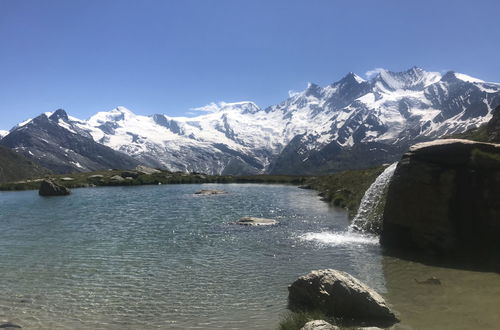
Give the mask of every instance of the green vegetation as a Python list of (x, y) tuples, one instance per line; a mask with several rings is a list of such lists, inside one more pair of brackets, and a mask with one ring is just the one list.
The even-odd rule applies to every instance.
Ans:
[(307, 180), (307, 188), (313, 189), (319, 191), (319, 195), (323, 197), (323, 200), (331, 203), (335, 206), (348, 209), (350, 217), (354, 216), (358, 208), (362, 198), (365, 192), (369, 187), (382, 172), (386, 168), (383, 166), (373, 168), (358, 170), (349, 170), (330, 175), (315, 177), (313, 177)]
[[(136, 171), (122, 170), (108, 170), (102, 171), (79, 173), (45, 175), (43, 178), (49, 178), (53, 180), (57, 183), (68, 188), (73, 188), (103, 186), (123, 186), (146, 185), (171, 184), (210, 183), (274, 183), (299, 185), (305, 183), (306, 177), (294, 176), (259, 175), (251, 176), (222, 176), (208, 175), (196, 173), (188, 173), (164, 171), (151, 174), (144, 174)], [(42, 178), (35, 179), (0, 184), (0, 190), (27, 190), (38, 189)]]

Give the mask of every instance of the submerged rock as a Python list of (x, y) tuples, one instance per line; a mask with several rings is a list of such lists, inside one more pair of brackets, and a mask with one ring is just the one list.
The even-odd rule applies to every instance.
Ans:
[(243, 217), (236, 221), (235, 224), (249, 226), (259, 226), (270, 225), (274, 225), (278, 223), (279, 222), (273, 219), (262, 218), (254, 217)]
[(391, 325), (399, 321), (381, 296), (368, 286), (347, 273), (332, 269), (325, 269), (323, 270), (317, 270), (300, 277), (289, 286), (289, 307), (293, 310), (319, 310), (331, 316), (362, 323), (372, 323), (366, 325)]
[(214, 195), (223, 194), (227, 194), (227, 192), (222, 190), (210, 190), (206, 189), (195, 192), (194, 194), (199, 195)]
[(309, 322), (308, 322), (299, 330), (340, 330), (340, 328), (329, 323), (323, 320), (314, 320)]
[(482, 143), (467, 140), (447, 139), (413, 145), (399, 163), (389, 187), (384, 212), (381, 242), (384, 246), (399, 249), (408, 249), (426, 254), (454, 255), (462, 258), (465, 254), (480, 257), (491, 255), (500, 255), (500, 245), (497, 240), (500, 234), (500, 144)]
[(50, 180), (44, 180), (43, 182), (42, 180), (39, 190), (39, 195), (42, 196), (57, 196), (68, 195), (70, 194), (70, 190), (63, 186), (59, 185), (54, 182)]
[(3, 329), (19, 329), (23, 327), (20, 326), (15, 324), (9, 323), (2, 323), (4, 324), (0, 324), (0, 328)]
[(435, 277), (431, 277), (425, 280), (419, 280), (415, 279), (415, 282), (419, 284), (439, 285), (443, 284), (439, 281), (441, 280)]

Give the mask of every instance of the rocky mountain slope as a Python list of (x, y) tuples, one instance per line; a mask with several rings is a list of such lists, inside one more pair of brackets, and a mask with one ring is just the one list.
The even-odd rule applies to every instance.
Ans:
[[(93, 140), (103, 145), (128, 155), (145, 165), (173, 170), (203, 172), (213, 174), (249, 174), (262, 173), (285, 174), (308, 174), (322, 172), (332, 172), (348, 168), (362, 168), (396, 160), (411, 144), (463, 132), (487, 122), (492, 116), (492, 110), (500, 104), (500, 84), (486, 82), (459, 73), (449, 72), (444, 75), (415, 67), (403, 72), (379, 71), (377, 75), (367, 81), (352, 73), (324, 88), (311, 83), (305, 91), (294, 93), (282, 103), (263, 109), (251, 102), (213, 104), (199, 109), (206, 113), (195, 117), (171, 117), (161, 114), (142, 117), (123, 107), (106, 112), (100, 112), (86, 120), (69, 117), (53, 121), (61, 129)], [(18, 128), (5, 137), (16, 148), (29, 148), (12, 142), (15, 138), (10, 137)], [(82, 162), (68, 158), (65, 162)]]
[(12, 149), (21, 155), (46, 168), (58, 173), (89, 171), (112, 168), (133, 168), (140, 163), (127, 155), (95, 142), (89, 134), (75, 126), (64, 110), (58, 110), (53, 113), (45, 113), (12, 129), (9, 134), (0, 140), (0, 145)]
[(29, 178), (33, 178), (42, 176), (46, 174), (50, 173), (50, 171), (32, 162), (8, 148), (0, 146), (0, 183), (22, 180)]

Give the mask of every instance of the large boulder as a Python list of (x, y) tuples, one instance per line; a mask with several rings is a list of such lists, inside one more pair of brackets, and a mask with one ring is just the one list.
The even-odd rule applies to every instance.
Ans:
[(289, 286), (289, 307), (293, 310), (318, 310), (323, 312), (328, 315), (343, 319), (370, 325), (376, 325), (381, 324), (390, 325), (399, 321), (380, 295), (368, 286), (347, 273), (332, 269), (326, 269), (313, 271), (306, 275), (300, 277)]
[(410, 148), (399, 163), (389, 186), (383, 218), (383, 227), (381, 235), (381, 242), (384, 246), (434, 254), (463, 256), (464, 254), (491, 255), (495, 250), (498, 256), (500, 252), (498, 241), (500, 234), (500, 144), (480, 143), (467, 140), (448, 139), (418, 144)]
[(39, 190), (39, 195), (42, 196), (57, 196), (68, 195), (70, 194), (70, 190), (63, 186), (57, 184), (51, 180), (43, 180), (41, 183)]

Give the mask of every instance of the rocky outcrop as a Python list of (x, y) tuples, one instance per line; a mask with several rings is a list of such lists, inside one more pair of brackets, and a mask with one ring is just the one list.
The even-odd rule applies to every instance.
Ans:
[(357, 321), (366, 325), (393, 324), (399, 321), (380, 295), (368, 286), (347, 273), (332, 269), (326, 269), (324, 270), (317, 270), (300, 277), (289, 286), (289, 307), (293, 310), (319, 310), (328, 315), (347, 320)]
[(63, 186), (59, 185), (54, 182), (50, 180), (43, 180), (41, 183), (39, 190), (39, 195), (42, 196), (59, 196), (68, 195), (70, 194), (70, 190)]
[(340, 328), (329, 323), (323, 320), (314, 320), (309, 322), (308, 322), (299, 330), (340, 330)]
[(135, 171), (141, 174), (149, 175), (154, 174), (161, 173), (161, 171), (160, 170), (148, 167), (142, 165), (138, 165), (135, 169)]
[(276, 220), (272, 219), (253, 217), (243, 217), (236, 221), (235, 224), (247, 226), (262, 226), (275, 225), (279, 223)]
[(500, 246), (498, 242), (500, 231), (500, 144), (483, 143), (464, 140), (448, 139), (418, 144), (410, 148), (409, 152), (404, 155), (398, 165), (389, 187), (384, 211), (381, 243), (385, 246), (399, 249), (403, 248), (443, 255), (470, 253), (478, 255), (500, 254)]

